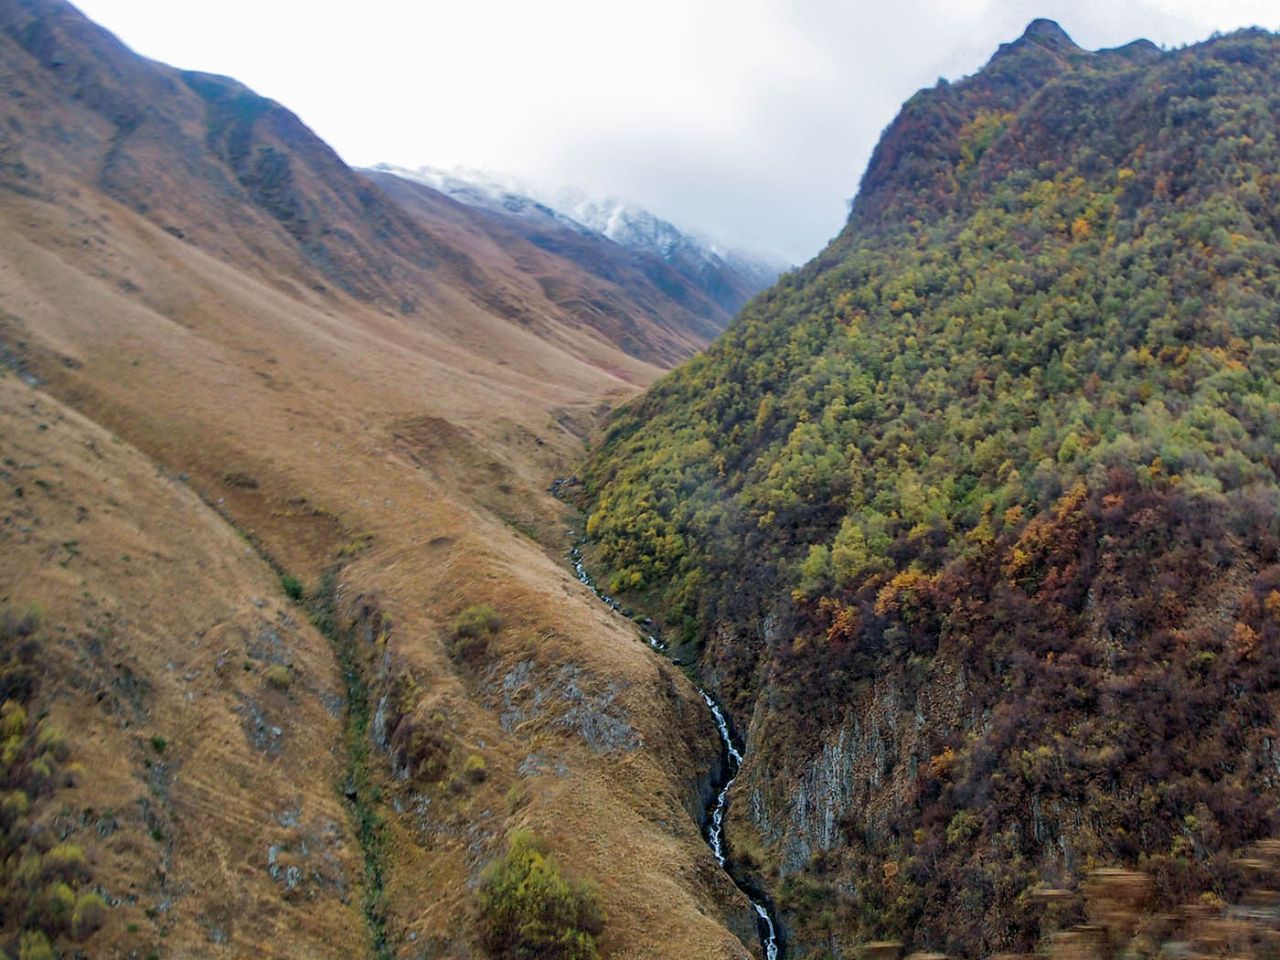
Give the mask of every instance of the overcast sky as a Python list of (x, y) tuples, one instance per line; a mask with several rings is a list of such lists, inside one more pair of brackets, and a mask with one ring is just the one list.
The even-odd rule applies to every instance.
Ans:
[(838, 230), (873, 146), (903, 100), (922, 86), (972, 73), (1037, 15), (1055, 18), (1084, 47), (1115, 46), (1141, 36), (1172, 47), (1245, 24), (1280, 28), (1280, 0), (693, 0), (363, 0), (359, 3), (286, 0), (79, 0), (78, 6), (139, 52), (172, 65), (232, 75), (295, 111), (352, 165), (472, 166), (631, 199), (672, 220), (738, 245), (804, 261)]

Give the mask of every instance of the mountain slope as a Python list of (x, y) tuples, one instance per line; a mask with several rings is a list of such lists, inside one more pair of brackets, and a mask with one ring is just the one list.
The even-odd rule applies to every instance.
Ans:
[(409, 170), (382, 163), (374, 170), (427, 184), (464, 204), (514, 216), (529, 223), (554, 223), (581, 232), (582, 228), (611, 240), (634, 253), (663, 263), (687, 282), (726, 317), (732, 317), (750, 297), (771, 285), (786, 267), (781, 263), (727, 248), (683, 230), (640, 207), (614, 199), (600, 199), (574, 189), (547, 190), (530, 183), (469, 170), (445, 171), (427, 167)]
[(1208, 891), (1228, 901), (1248, 885), (1232, 853), (1280, 827), (1274, 789), (1280, 643), (1277, 335), (1274, 320), (1280, 289), (1279, 38), (1247, 31), (1164, 54), (1145, 42), (1095, 54), (1079, 49), (1056, 25), (1040, 20), (973, 77), (916, 94), (882, 138), (843, 233), (814, 261), (756, 300), (717, 344), (617, 414), (588, 472), (589, 531), (616, 587), (661, 610), (738, 715), (752, 715), (750, 756), (738, 787), (729, 836), (745, 868), (759, 870), (777, 893), (799, 955), (823, 954), (875, 938), (966, 956), (1021, 950), (1085, 918), (1079, 892), (1094, 866), (1139, 866), (1154, 876), (1155, 911)]
[[(424, 185), (392, 174), (373, 170), (367, 176), (388, 195), (443, 237), (457, 232), (455, 243), (471, 251), (492, 250), (490, 263), (501, 262), (506, 269), (505, 283), (524, 286), (521, 297), (548, 301), (568, 320), (598, 331), (629, 354), (670, 367), (711, 343), (731, 318), (665, 264), (619, 247), (605, 238), (540, 208), (496, 211), (464, 205)], [(498, 276), (496, 269), (490, 271), (489, 286), (494, 286)]]
[(446, 260), (449, 255), (400, 211), (350, 171), (289, 112), (226, 78), (177, 71), (133, 56), (113, 37), (60, 3), (10, 4), (4, 20), (6, 88), (14, 91), (5, 113), (13, 136), (7, 142), (6, 181), (12, 188), (47, 197), (66, 180), (89, 183), (189, 242), (249, 268), (263, 258), (287, 263), (295, 277), (314, 287), (327, 281), (357, 297), (389, 307), (411, 309), (415, 298), (407, 273)]
[[(5, 21), (5, 85), (14, 92), (3, 109), (12, 135), (6, 139), (0, 172), (11, 189), (35, 196), (52, 196), (68, 183), (89, 183), (190, 244), (226, 260), (283, 290), (298, 286), (322, 295), (337, 291), (390, 312), (410, 316), (449, 306), (457, 294), (554, 338), (566, 311), (533, 288), (495, 274), (471, 250), (446, 243), (433, 225), (407, 213), (366, 178), (351, 170), (290, 111), (227, 78), (176, 70), (132, 56), (114, 37), (58, 4), (33, 2), (14, 6)], [(640, 360), (668, 365), (708, 343), (728, 320), (685, 285), (670, 282), (646, 287), (642, 303), (608, 283), (603, 293), (633, 329), (627, 349)], [(590, 310), (570, 310), (571, 336), (583, 330), (590, 336), (596, 317)], [(573, 277), (579, 271), (572, 263), (558, 263), (557, 272)], [(651, 324), (667, 328), (648, 335)]]
[(685, 231), (640, 207), (614, 199), (599, 199), (578, 191), (566, 189), (553, 194), (552, 201), (558, 210), (626, 247), (657, 256), (695, 283), (732, 315), (752, 296), (771, 285), (786, 268), (782, 262), (733, 250)]
[[(31, 806), (21, 818), (6, 817), (6, 859), (14, 837), (28, 837), (48, 879), (50, 837), (81, 851), (80, 891), (98, 890), (111, 908), (85, 948), (95, 957), (143, 956), (159, 946), (189, 955), (334, 956), (364, 949), (359, 847), (334, 786), (341, 774), (341, 683), (325, 640), (280, 597), (276, 576), (196, 495), (119, 439), (7, 374), (0, 377), (0, 428), (5, 450), (1, 569), (6, 623), (34, 609), (31, 662), (38, 678), (26, 712), (65, 732), (68, 776), (40, 789), (5, 760), (5, 788), (25, 790)], [(9, 950), (29, 909), (10, 875), (4, 885), (3, 945)], [(2, 643), (6, 700), (14, 698), (18, 637), (6, 630)], [(41, 927), (57, 942), (58, 914), (32, 910)]]
[[(694, 687), (579, 584), (563, 563), (564, 514), (546, 484), (582, 454), (582, 437), (605, 409), (661, 372), (538, 290), (543, 273), (628, 302), (625, 291), (545, 256), (528, 272), (454, 209), (425, 220), (346, 167), (288, 111), (222, 78), (185, 74), (137, 57), (64, 3), (4, 0), (0, 3), (3, 151), (0, 187), (0, 435), (4, 440), (3, 662), (4, 711), (6, 863), (0, 949), (16, 957), (37, 926), (63, 955), (474, 957), (479, 949), (480, 878), (514, 831), (532, 831), (571, 877), (592, 882), (605, 919), (599, 949), (611, 957), (740, 957), (755, 937), (750, 905), (718, 868), (699, 833), (720, 752), (715, 729)], [(635, 349), (675, 356), (697, 336), (644, 325), (636, 308)], [(466, 635), (485, 604), (495, 609), (480, 637)]]

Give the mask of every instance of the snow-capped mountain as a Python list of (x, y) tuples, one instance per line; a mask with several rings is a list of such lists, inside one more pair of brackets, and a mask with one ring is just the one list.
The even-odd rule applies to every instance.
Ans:
[(684, 230), (640, 207), (617, 199), (599, 199), (574, 188), (564, 188), (545, 198), (546, 203), (560, 213), (603, 234), (623, 246), (653, 254), (673, 265), (687, 264), (701, 275), (727, 268), (747, 278), (760, 289), (771, 285), (788, 265), (759, 256), (736, 251), (692, 231)]
[(425, 166), (412, 170), (381, 163), (372, 169), (426, 184), (464, 204), (523, 218), (553, 220), (567, 226), (593, 231), (626, 248), (661, 260), (693, 283), (730, 314), (736, 312), (749, 297), (771, 285), (788, 265), (774, 260), (734, 250), (689, 230), (684, 230), (638, 206), (617, 199), (594, 197), (574, 187), (550, 189), (527, 180), (466, 168), (444, 170)]
[(532, 185), (510, 178), (501, 179), (477, 170), (459, 169), (450, 171), (429, 167), (410, 169), (383, 163), (370, 169), (382, 173), (387, 173), (424, 184), (464, 204), (526, 219), (549, 220), (580, 229), (597, 230), (535, 198), (535, 190)]

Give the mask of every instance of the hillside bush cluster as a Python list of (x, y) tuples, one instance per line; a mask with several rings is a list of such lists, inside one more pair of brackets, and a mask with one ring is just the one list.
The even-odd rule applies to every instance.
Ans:
[(19, 615), (0, 610), (0, 764), (0, 939), (10, 955), (27, 960), (53, 959), (53, 946), (62, 938), (77, 942), (87, 940), (106, 920), (107, 906), (101, 896), (92, 890), (90, 867), (83, 849), (72, 842), (60, 841), (47, 822), (51, 800), (58, 788), (73, 786), (83, 770), (70, 760), (71, 746), (65, 734), (50, 721), (32, 713), (41, 673), (39, 665), (38, 617), (33, 614)]
[(492, 605), (486, 603), (469, 606), (453, 619), (445, 636), (446, 651), (453, 660), (462, 663), (469, 663), (482, 656), (490, 640), (502, 628), (502, 618)]
[(517, 832), (511, 839), (508, 851), (488, 869), (480, 888), (479, 928), (482, 945), (494, 960), (595, 960), (598, 956), (597, 938), (603, 929), (603, 918), (594, 893), (588, 885), (566, 878), (544, 842), (527, 832)]

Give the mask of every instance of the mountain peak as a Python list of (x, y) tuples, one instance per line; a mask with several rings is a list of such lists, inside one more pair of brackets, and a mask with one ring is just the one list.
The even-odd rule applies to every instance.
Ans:
[(1020, 39), (1025, 42), (1036, 41), (1042, 44), (1057, 45), (1063, 45), (1073, 47), (1077, 46), (1072, 39), (1056, 21), (1045, 18), (1037, 18), (1030, 23)]
[(1062, 62), (1085, 53), (1056, 21), (1044, 18), (1032, 20), (1019, 38), (1001, 45), (992, 59), (993, 64), (1012, 58), (1017, 62), (1022, 63), (1028, 60)]

